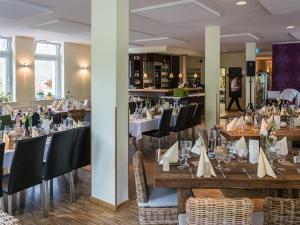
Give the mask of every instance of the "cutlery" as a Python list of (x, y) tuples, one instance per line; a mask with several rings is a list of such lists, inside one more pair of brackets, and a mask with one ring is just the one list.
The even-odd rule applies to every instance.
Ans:
[(189, 171), (193, 179), (195, 178), (194, 174), (193, 173), (193, 168), (191, 167), (189, 167)]
[(223, 178), (226, 178), (226, 176), (223, 171), (224, 170), (220, 169), (221, 175), (222, 173)]
[(246, 168), (242, 168), (242, 172), (243, 172), (247, 175), (249, 179), (252, 179), (251, 175), (247, 172)]

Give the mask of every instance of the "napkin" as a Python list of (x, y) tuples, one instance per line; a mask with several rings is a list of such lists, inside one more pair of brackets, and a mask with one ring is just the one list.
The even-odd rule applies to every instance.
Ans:
[(243, 116), (242, 116), (237, 120), (236, 125), (237, 126), (244, 126), (245, 124), (245, 122)]
[(259, 159), (259, 140), (249, 140), (249, 162), (253, 164), (258, 163)]
[(78, 127), (83, 127), (83, 123), (82, 122), (78, 120)]
[(39, 135), (36, 128), (34, 126), (32, 129), (32, 135), (31, 135), (34, 139), (34, 137), (38, 137)]
[(237, 151), (241, 149), (243, 150), (247, 150), (247, 145), (244, 137), (241, 137), (235, 144), (235, 148)]
[(206, 150), (204, 151), (207, 152), (207, 150), (203, 139), (200, 135), (199, 137), (195, 144), (191, 150), (191, 152), (196, 153), (194, 154), (200, 155), (202, 149)]
[(176, 143), (167, 150), (162, 156), (160, 160), (159, 165), (163, 165), (163, 160), (164, 158), (168, 158), (169, 159), (169, 163), (177, 163), (178, 161), (178, 148), (179, 146), (177, 141)]
[(298, 116), (295, 122), (295, 126), (300, 127), (300, 116)]
[(9, 150), (10, 142), (10, 138), (9, 137), (5, 132), (3, 135), (3, 141), (5, 144), (5, 150)]
[(147, 119), (151, 120), (152, 118), (153, 120), (153, 115), (148, 109), (147, 112)]
[[(200, 159), (198, 165), (197, 173), (197, 177), (203, 177), (201, 176), (209, 177), (213, 176), (216, 177), (215, 171), (214, 170), (208, 157), (206, 152), (204, 148), (203, 148), (200, 155)], [(208, 171), (204, 171), (208, 168), (206, 168), (207, 164), (209, 167), (209, 173), (207, 174)], [(205, 165), (206, 163), (206, 167)]]
[(263, 118), (262, 121), (260, 131), (260, 135), (267, 136), (268, 134), (268, 126), (265, 120)]
[(236, 129), (236, 124), (238, 120), (238, 118), (234, 118), (228, 125), (227, 123), (226, 131), (231, 131), (235, 129)]
[(269, 130), (272, 126), (274, 122), (274, 116), (273, 115), (267, 120), (267, 125)]
[(63, 101), (60, 101), (56, 108), (57, 111), (62, 111), (62, 109)]
[(278, 140), (278, 143), (279, 151), (277, 152), (281, 155), (288, 155), (288, 148), (287, 141), (287, 137), (282, 138), (279, 142)]
[(50, 129), (50, 123), (49, 119), (43, 119), (41, 127), (42, 127), (45, 133), (48, 133)]
[(74, 120), (73, 121), (73, 128), (77, 128), (78, 127), (78, 123)]
[(85, 107), (89, 106), (88, 105), (88, 101), (89, 100), (85, 99), (83, 105)]
[(273, 178), (277, 178), (267, 158), (266, 157), (265, 153), (263, 152), (262, 148), (260, 148), (259, 163), (258, 161), (257, 176), (260, 178), (262, 178), (267, 175), (273, 177)]
[(59, 103), (55, 100), (52, 105), (53, 108), (56, 108), (58, 104)]

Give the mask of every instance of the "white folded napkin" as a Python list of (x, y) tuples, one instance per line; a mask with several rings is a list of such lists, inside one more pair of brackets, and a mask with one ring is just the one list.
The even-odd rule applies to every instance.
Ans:
[(241, 116), (237, 121), (236, 126), (244, 126), (245, 124), (245, 122), (243, 116)]
[(147, 119), (151, 120), (152, 118), (153, 120), (153, 115), (148, 109), (147, 112)]
[(63, 104), (63, 100), (61, 100), (58, 104), (55, 109), (58, 111), (62, 111)]
[(198, 155), (200, 155), (200, 154), (203, 148), (205, 151), (206, 153), (207, 151), (207, 150), (203, 139), (200, 135), (198, 139), (196, 142), (191, 151), (192, 152)]
[(288, 150), (287, 137), (282, 138), (280, 141), (277, 142), (279, 149), (278, 153), (281, 155), (288, 155)]
[(241, 137), (235, 144), (235, 148), (237, 151), (240, 150), (247, 150), (247, 145), (244, 137)]
[(249, 162), (253, 164), (258, 163), (259, 159), (259, 140), (249, 140)]
[(5, 150), (9, 150), (10, 142), (10, 138), (9, 137), (5, 132), (3, 135), (3, 141), (5, 144)]
[(260, 135), (267, 136), (268, 134), (268, 126), (265, 120), (263, 118), (262, 121), (260, 131)]
[(213, 176), (216, 177), (216, 174), (212, 166), (210, 161), (204, 148), (203, 148), (200, 155), (200, 159), (198, 165), (197, 173), (197, 177), (203, 177), (201, 176), (209, 177)]
[(295, 126), (298, 127), (300, 127), (300, 116), (298, 116), (295, 122)]
[(274, 122), (274, 116), (273, 115), (267, 120), (267, 125), (269, 130), (272, 126)]
[(73, 128), (77, 128), (78, 127), (78, 123), (74, 120), (73, 121)]
[(85, 99), (83, 105), (85, 107), (89, 106), (88, 105), (88, 101), (89, 100)]
[(78, 120), (78, 127), (83, 127), (83, 123), (82, 122)]
[(48, 133), (50, 129), (50, 123), (49, 119), (43, 119), (41, 127), (42, 127), (45, 133)]
[(234, 118), (231, 122), (227, 124), (226, 131), (234, 131), (232, 130), (236, 129), (236, 124), (238, 120), (238, 118)]
[(179, 146), (177, 141), (176, 143), (167, 150), (162, 156), (160, 160), (159, 165), (163, 165), (164, 158), (168, 158), (170, 164), (171, 163), (177, 163), (178, 161), (178, 150)]
[(31, 135), (34, 139), (34, 137), (38, 137), (39, 135), (36, 128), (34, 127), (32, 129), (32, 133)]
[(262, 149), (263, 148), (260, 148), (259, 163), (258, 161), (257, 176), (260, 178), (262, 178), (266, 176), (266, 175), (270, 176), (274, 178), (278, 178), (277, 177), (274, 172), (265, 154)]
[(263, 115), (266, 111), (266, 107), (265, 106), (261, 108), (260, 111), (260, 115)]
[(53, 108), (56, 108), (58, 104), (59, 103), (55, 100), (52, 105)]

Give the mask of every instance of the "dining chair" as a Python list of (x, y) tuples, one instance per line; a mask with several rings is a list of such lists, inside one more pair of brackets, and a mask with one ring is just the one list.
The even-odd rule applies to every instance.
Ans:
[(137, 202), (139, 210), (139, 221), (141, 225), (156, 224), (178, 224), (177, 195), (176, 189), (160, 188), (156, 188), (147, 185), (147, 181), (144, 164), (142, 159), (142, 155), (140, 151), (139, 151), (134, 154), (133, 160), (133, 164), (135, 180), (136, 188)]
[(171, 126), (170, 131), (171, 132), (176, 133), (176, 137), (178, 141), (180, 138), (180, 133), (185, 130), (185, 124), (188, 111), (188, 107), (186, 106), (184, 106), (180, 108), (177, 118), (175, 126)]
[(152, 138), (157, 138), (159, 142), (159, 149), (161, 146), (161, 138), (168, 136), (170, 133), (170, 126), (172, 115), (173, 109), (164, 109), (160, 120), (159, 127), (158, 129), (149, 131), (147, 132), (143, 132), (142, 135), (147, 136), (154, 137)]
[(198, 103), (196, 107), (195, 112), (193, 116), (192, 131), (192, 137), (194, 141), (196, 137), (195, 136), (195, 128), (199, 125), (201, 124), (201, 116), (203, 105), (202, 103)]
[(197, 105), (198, 104), (189, 104), (188, 107), (188, 109), (185, 122), (185, 129), (186, 135), (188, 138), (188, 130), (193, 127), (193, 120)]
[(48, 217), (48, 182), (60, 176), (68, 173), (69, 177), (70, 189), (70, 198), (71, 202), (73, 201), (74, 191), (74, 184), (72, 170), (72, 156), (76, 134), (77, 129), (71, 129), (66, 131), (58, 132), (54, 133), (48, 150), (44, 164), (43, 171), (43, 176), (44, 198), (45, 206), (43, 210), (44, 212), (44, 217)]
[(292, 224), (300, 224), (300, 199), (292, 199), (278, 198), (268, 197), (265, 199), (264, 208), (264, 225), (273, 225)]
[(0, 210), (4, 211), (4, 206), (3, 195), (2, 184), (3, 168), (4, 153), (5, 147), (5, 143), (3, 142), (1, 143), (0, 144), (0, 171), (1, 175), (0, 184), (1, 189), (0, 190)]
[[(43, 156), (45, 148), (46, 140), (47, 136), (40, 136), (40, 137), (18, 140), (16, 146), (11, 165), (8, 175), (3, 177), (2, 186), (3, 192), (7, 195), (8, 199), (8, 214), (12, 215), (12, 195), (26, 189), (40, 184), (41, 193), (43, 194), (42, 179), (43, 160)], [(44, 207), (44, 199), (41, 195), (42, 206)]]
[(85, 110), (83, 109), (71, 109), (67, 111), (69, 112), (67, 113), (71, 114), (71, 118), (72, 117), (74, 121), (78, 122), (79, 121), (83, 121), (85, 116)]
[(10, 215), (9, 215), (3, 211), (0, 210), (0, 224), (3, 225), (19, 225), (21, 224), (19, 220), (16, 218)]
[(5, 126), (12, 127), (12, 123), (11, 116), (9, 115), (2, 115), (1, 117), (0, 115), (0, 120), (2, 123), (1, 129), (3, 130)]
[(222, 199), (202, 198), (189, 198), (186, 203), (186, 214), (180, 214), (178, 218), (179, 225), (216, 225), (221, 224), (244, 225), (252, 225), (252, 218), (254, 206), (252, 201), (248, 198), (240, 198), (234, 199), (226, 198)]

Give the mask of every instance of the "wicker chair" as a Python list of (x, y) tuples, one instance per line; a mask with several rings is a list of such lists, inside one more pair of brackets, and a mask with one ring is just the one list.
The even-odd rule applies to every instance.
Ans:
[[(178, 220), (177, 197), (176, 190), (171, 189), (159, 188), (154, 188), (147, 185), (146, 175), (141, 153), (139, 151), (134, 154), (133, 160), (133, 164), (136, 186), (137, 201), (139, 208), (139, 221), (141, 225), (152, 224), (177, 224)], [(161, 201), (159, 203), (159, 197)]]
[(179, 225), (221, 225), (225, 224), (238, 225), (252, 225), (253, 204), (251, 200), (247, 198), (233, 199), (221, 199), (199, 198), (189, 198), (186, 204), (186, 215), (179, 215)]
[(21, 224), (20, 221), (16, 218), (7, 214), (4, 212), (0, 210), (0, 225), (17, 225)]
[(291, 199), (277, 198), (267, 197), (265, 201), (264, 208), (264, 225), (293, 225), (300, 224), (300, 199)]

